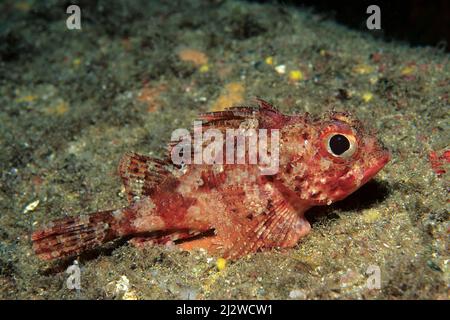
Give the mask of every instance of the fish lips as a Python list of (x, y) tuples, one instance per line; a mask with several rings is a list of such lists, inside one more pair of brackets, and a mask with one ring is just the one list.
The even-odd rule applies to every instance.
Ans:
[(377, 159), (371, 167), (364, 171), (363, 176), (361, 183), (361, 185), (365, 184), (367, 182), (371, 179), (389, 162), (391, 158), (391, 153), (387, 150), (383, 150), (380, 155), (375, 158)]

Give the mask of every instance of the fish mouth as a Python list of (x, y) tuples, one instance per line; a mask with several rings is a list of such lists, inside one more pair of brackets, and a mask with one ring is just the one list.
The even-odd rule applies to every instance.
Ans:
[(362, 184), (364, 184), (372, 178), (389, 162), (391, 158), (391, 153), (387, 150), (383, 150), (381, 156), (377, 157), (376, 161), (370, 168), (365, 171), (363, 175)]

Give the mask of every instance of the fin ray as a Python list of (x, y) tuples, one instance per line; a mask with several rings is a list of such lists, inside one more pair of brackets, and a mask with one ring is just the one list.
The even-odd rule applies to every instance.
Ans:
[(166, 160), (161, 160), (142, 155), (132, 152), (128, 152), (121, 159), (118, 170), (125, 188), (127, 196), (129, 202), (132, 203), (144, 196), (149, 196), (154, 192), (156, 188), (170, 180), (175, 180), (172, 171), (174, 168), (170, 162)]

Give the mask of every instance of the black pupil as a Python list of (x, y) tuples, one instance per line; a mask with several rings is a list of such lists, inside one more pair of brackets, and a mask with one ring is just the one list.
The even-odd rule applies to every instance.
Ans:
[(332, 152), (336, 155), (340, 155), (342, 154), (350, 148), (350, 143), (348, 139), (343, 135), (339, 134), (335, 134), (337, 135), (332, 136), (330, 140), (329, 141), (329, 146)]

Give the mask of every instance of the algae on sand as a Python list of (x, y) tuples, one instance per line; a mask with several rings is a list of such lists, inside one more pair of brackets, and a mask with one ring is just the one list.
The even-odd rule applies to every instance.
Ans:
[[(0, 169), (0, 298), (49, 299), (96, 298), (178, 299), (239, 298), (276, 299), (301, 298), (383, 298), (394, 299), (419, 298), (448, 299), (449, 259), (447, 250), (448, 196), (448, 163), (441, 164), (447, 172), (437, 176), (429, 161), (430, 151), (440, 155), (449, 148), (449, 76), (448, 55), (431, 48), (410, 48), (402, 44), (383, 42), (328, 21), (321, 21), (314, 14), (291, 7), (230, 1), (129, 2), (77, 1), (82, 9), (82, 31), (67, 30), (65, 9), (56, 1), (37, 2), (29, 1), (20, 6), (11, 1), (1, 3), (0, 52)], [(284, 112), (308, 112), (318, 114), (331, 108), (350, 111), (376, 129), (380, 137), (393, 153), (393, 160), (373, 181), (345, 200), (330, 207), (315, 208), (307, 215), (312, 222), (312, 232), (293, 249), (256, 254), (229, 264), (218, 273), (214, 260), (203, 253), (185, 253), (167, 248), (157, 247), (140, 250), (124, 245), (80, 262), (82, 290), (78, 293), (66, 289), (64, 267), (39, 261), (32, 253), (29, 236), (33, 228), (58, 217), (123, 206), (126, 202), (115, 170), (122, 153), (132, 150), (161, 157), (173, 128), (188, 127), (198, 112), (222, 107), (225, 101), (248, 101), (256, 95), (271, 101)], [(370, 265), (379, 266), (381, 273), (381, 289), (367, 289), (367, 270)], [(180, 50), (190, 49), (188, 59), (180, 60)]]

